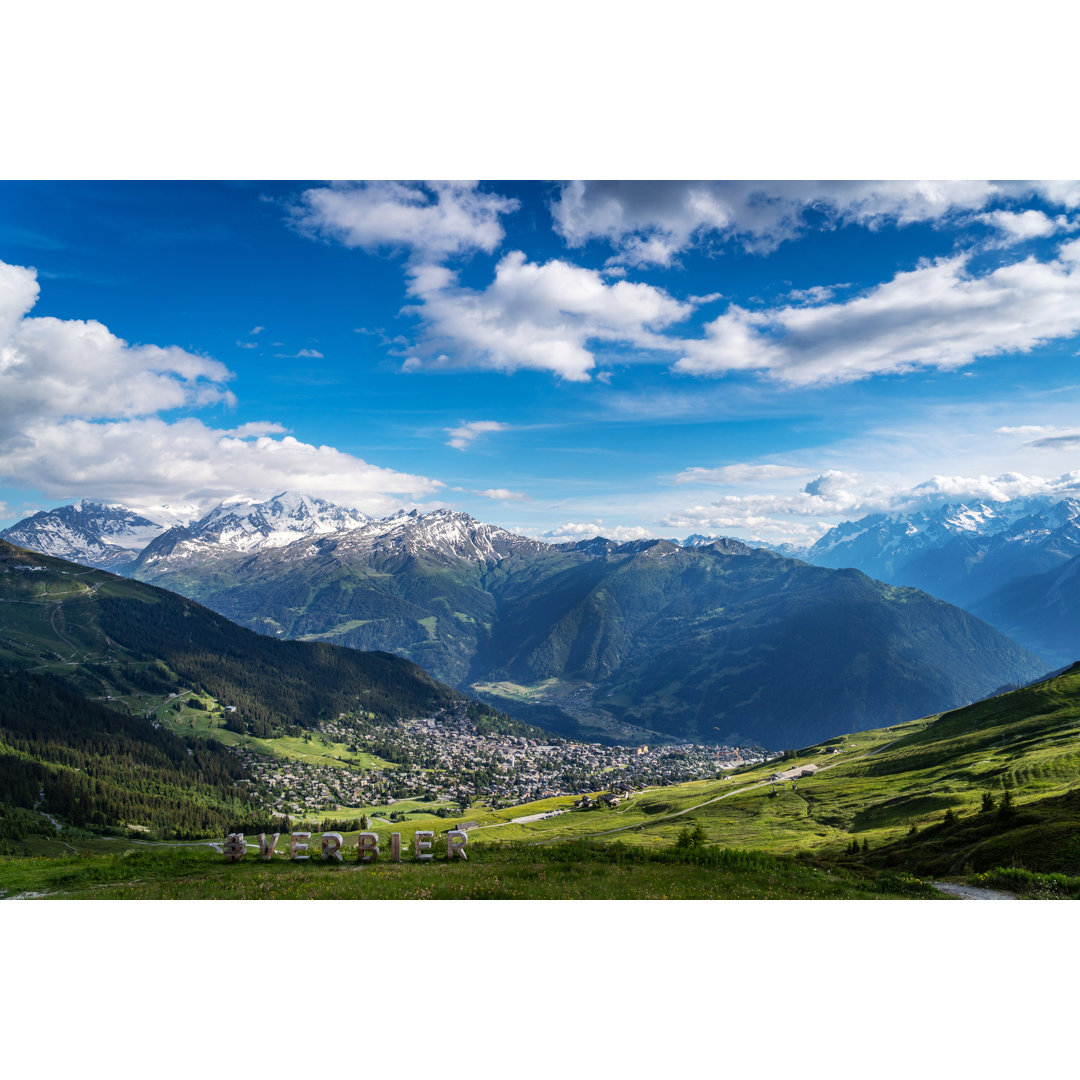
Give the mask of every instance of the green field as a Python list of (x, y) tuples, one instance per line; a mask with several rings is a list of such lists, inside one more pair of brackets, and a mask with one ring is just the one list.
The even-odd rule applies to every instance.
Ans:
[(331, 740), (316, 731), (302, 736), (283, 736), (263, 738), (233, 732), (224, 726), (224, 714), (217, 709), (206, 711), (184, 707), (179, 714), (166, 707), (171, 703), (167, 701), (154, 708), (155, 714), (166, 723), (176, 734), (215, 738), (226, 745), (245, 746), (253, 750), (279, 758), (297, 760), (310, 764), (343, 767), (348, 764), (364, 769), (395, 769), (397, 765), (370, 753), (348, 750), (348, 744)]
[(383, 861), (362, 867), (354, 861), (291, 863), (283, 859), (265, 863), (251, 855), (238, 863), (227, 863), (221, 856), (193, 846), (150, 847), (113, 855), (0, 860), (0, 888), (7, 896), (32, 894), (55, 899), (774, 899), (928, 899), (941, 897), (927, 884), (907, 874), (821, 867), (753, 852), (706, 849), (690, 854), (651, 852), (620, 846), (561, 845), (558, 849), (491, 847), (471, 851), (468, 862), (447, 863), (444, 853), (428, 863), (415, 863), (408, 855), (400, 865)]

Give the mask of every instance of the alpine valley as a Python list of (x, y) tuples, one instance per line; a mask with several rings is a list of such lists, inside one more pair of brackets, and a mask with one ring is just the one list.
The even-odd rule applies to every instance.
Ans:
[[(283, 493), (267, 501), (233, 498), (191, 524), (166, 529), (119, 507), (86, 502), (35, 515), (0, 534), (15, 544), (93, 565), (107, 566), (185, 596), (265, 635), (397, 653), (442, 680), (528, 723), (571, 736), (620, 743), (678, 739), (777, 748), (910, 719), (982, 698), (996, 690), (1028, 682), (1046, 671), (1048, 664), (972, 614), (918, 589), (875, 580), (844, 559), (851, 545), (821, 543), (807, 557), (821, 562), (827, 551), (838, 567), (816, 565), (727, 538), (615, 542), (601, 538), (566, 544), (546, 544), (449, 510), (400, 512), (377, 520), (305, 495)], [(1073, 520), (1064, 505), (1047, 513), (1064, 534), (1036, 545), (1043, 559), (1057, 562)], [(1032, 535), (1031, 521), (1013, 521), (1004, 536)], [(955, 537), (946, 523), (935, 532), (935, 551)], [(891, 577), (893, 566), (864, 557), (864, 566)], [(908, 536), (908, 523), (894, 522), (893, 534)], [(1028, 551), (1015, 540), (1008, 551)]]

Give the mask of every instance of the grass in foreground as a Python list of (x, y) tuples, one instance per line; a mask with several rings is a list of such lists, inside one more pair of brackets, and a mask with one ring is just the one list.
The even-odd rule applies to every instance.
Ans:
[(138, 850), (119, 855), (85, 855), (56, 858), (0, 858), (0, 890), (8, 896), (30, 894), (69, 899), (607, 899), (928, 899), (941, 898), (927, 883), (904, 873), (832, 869), (763, 853), (706, 847), (687, 852), (654, 852), (622, 845), (562, 844), (541, 849), (513, 846), (471, 850), (469, 861), (451, 864), (439, 857), (429, 863), (374, 864), (271, 861), (267, 864), (251, 856), (233, 865), (211, 851), (187, 848)]

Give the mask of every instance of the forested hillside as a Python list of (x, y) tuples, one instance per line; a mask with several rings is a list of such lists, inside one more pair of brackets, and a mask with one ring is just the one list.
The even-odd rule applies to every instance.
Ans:
[[(421, 715), (465, 699), (462, 694), (438, 682), (412, 662), (386, 653), (368, 653), (323, 643), (283, 642), (246, 630), (198, 604), (161, 589), (24, 550), (0, 541), (0, 660), (10, 669), (43, 668), (94, 698), (120, 697), (138, 688), (165, 691), (194, 688), (235, 709), (229, 722), (262, 737), (293, 727), (309, 727), (340, 712), (359, 709), (381, 719)], [(472, 708), (495, 724), (499, 714), (485, 705)]]
[(0, 675), (0, 850), (11, 837), (47, 828), (39, 817), (33, 830), (26, 827), (25, 810), (54, 815), (77, 827), (118, 826), (146, 830), (148, 835), (179, 838), (218, 835), (236, 828), (269, 827), (272, 823), (251, 804), (245, 792), (241, 762), (216, 741), (182, 740), (164, 729), (87, 699), (55, 678), (19, 671)]

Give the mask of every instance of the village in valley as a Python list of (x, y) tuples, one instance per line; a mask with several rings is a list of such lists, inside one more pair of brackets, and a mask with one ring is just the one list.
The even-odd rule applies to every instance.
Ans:
[(536, 738), (480, 732), (463, 705), (425, 718), (402, 720), (394, 724), (376, 724), (346, 716), (321, 724), (319, 735), (382, 760), (382, 766), (365, 767), (342, 758), (340, 764), (324, 765), (267, 756), (247, 747), (237, 747), (251, 777), (252, 794), (274, 813), (295, 814), (379, 807), (391, 808), (398, 802), (431, 802), (453, 815), (450, 805), (465, 809), (479, 801), (496, 809), (551, 797), (577, 795), (580, 809), (613, 805), (637, 790), (695, 780), (720, 778), (736, 766), (764, 761), (762, 749), (685, 743), (654, 746), (609, 746), (554, 737)]

